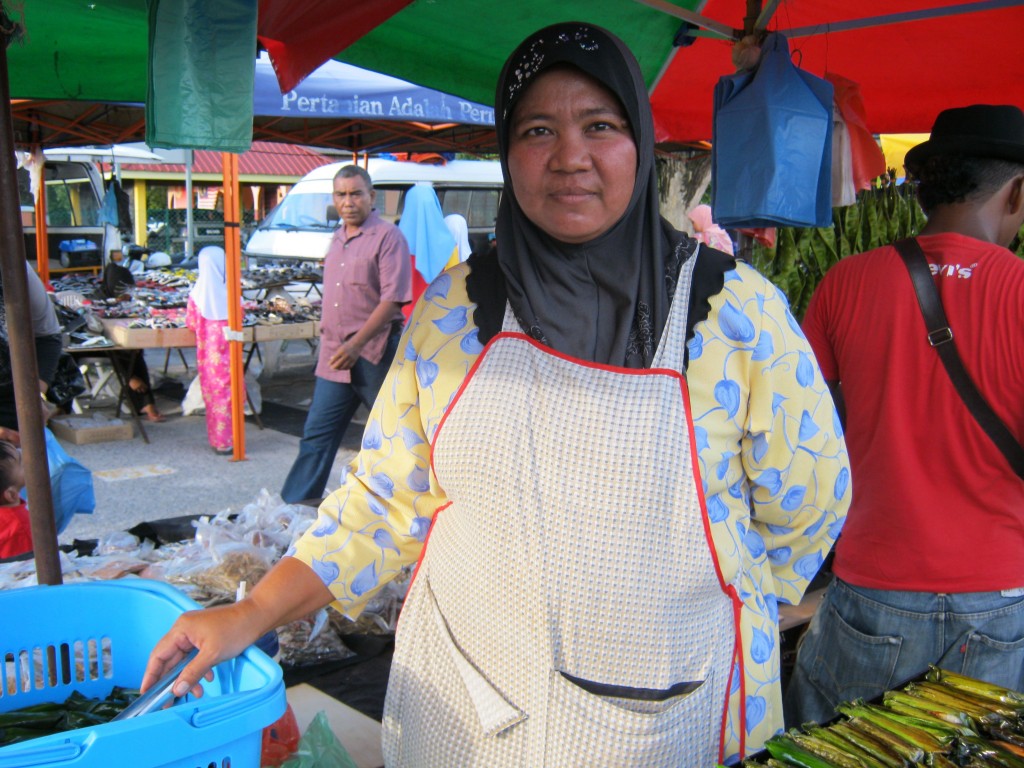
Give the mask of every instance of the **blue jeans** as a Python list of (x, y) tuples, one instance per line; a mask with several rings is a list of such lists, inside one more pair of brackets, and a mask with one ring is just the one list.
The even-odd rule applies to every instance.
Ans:
[(352, 381), (344, 384), (316, 377), (312, 402), (305, 423), (298, 454), (283, 485), (281, 496), (286, 503), (294, 503), (322, 498), (342, 439), (360, 404), (371, 407), (394, 358), (400, 338), (400, 332), (391, 332), (381, 361), (376, 366), (361, 357), (350, 371)]
[(869, 700), (925, 672), (929, 664), (1017, 690), (1024, 690), (1024, 597), (1018, 591), (946, 594), (881, 590), (856, 587), (835, 578), (800, 642), (796, 664), (784, 696), (784, 709), (787, 728), (811, 721), (823, 723), (836, 715), (834, 705), (860, 697)]

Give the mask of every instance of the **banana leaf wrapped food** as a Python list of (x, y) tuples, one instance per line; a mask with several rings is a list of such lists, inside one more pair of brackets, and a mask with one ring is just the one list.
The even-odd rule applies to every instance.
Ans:
[(1024, 693), (932, 666), (925, 674), (869, 703), (858, 699), (838, 705), (839, 718), (824, 724), (810, 723), (770, 738), (763, 752), (743, 761), (744, 768), (901, 768), (918, 765), (934, 768), (977, 768), (988, 765), (997, 768), (1024, 768)]
[(129, 689), (115, 686), (105, 700), (87, 697), (75, 691), (65, 701), (36, 704), (0, 714), (0, 747), (15, 743), (53, 734), (106, 723), (110, 721), (140, 695), (137, 689)]

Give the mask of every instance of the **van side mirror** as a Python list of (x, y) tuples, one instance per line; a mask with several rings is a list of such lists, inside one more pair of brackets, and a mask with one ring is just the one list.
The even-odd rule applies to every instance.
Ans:
[(336, 224), (341, 219), (334, 204), (329, 204), (326, 208), (326, 220), (329, 225)]

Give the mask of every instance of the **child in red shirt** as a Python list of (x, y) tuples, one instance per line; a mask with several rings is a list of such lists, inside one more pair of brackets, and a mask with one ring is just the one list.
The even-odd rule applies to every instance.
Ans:
[(21, 461), (20, 451), (10, 442), (0, 441), (0, 558), (7, 558), (33, 551), (29, 513), (25, 502), (19, 494), (25, 483), (25, 476)]

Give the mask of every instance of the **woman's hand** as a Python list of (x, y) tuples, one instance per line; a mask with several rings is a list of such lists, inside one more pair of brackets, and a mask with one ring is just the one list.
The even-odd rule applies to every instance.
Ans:
[(183, 670), (173, 688), (174, 696), (182, 696), (190, 691), (197, 697), (202, 696), (201, 679), (212, 680), (212, 667), (226, 660), (236, 657), (268, 631), (315, 612), (332, 602), (332, 594), (313, 570), (293, 557), (284, 557), (258, 582), (249, 596), (236, 603), (184, 613), (156, 645), (150, 656), (140, 688), (143, 692), (158, 681), (174, 665), (194, 648), (200, 649), (198, 655)]
[(240, 654), (263, 634), (247, 599), (234, 604), (187, 612), (178, 618), (170, 630), (156, 645), (150, 656), (140, 688), (143, 693), (155, 683), (176, 663), (194, 648), (200, 649), (198, 655), (182, 672), (173, 688), (174, 696), (182, 696), (190, 691), (198, 698), (203, 692), (199, 680), (204, 678), (209, 681), (213, 680), (212, 667)]

